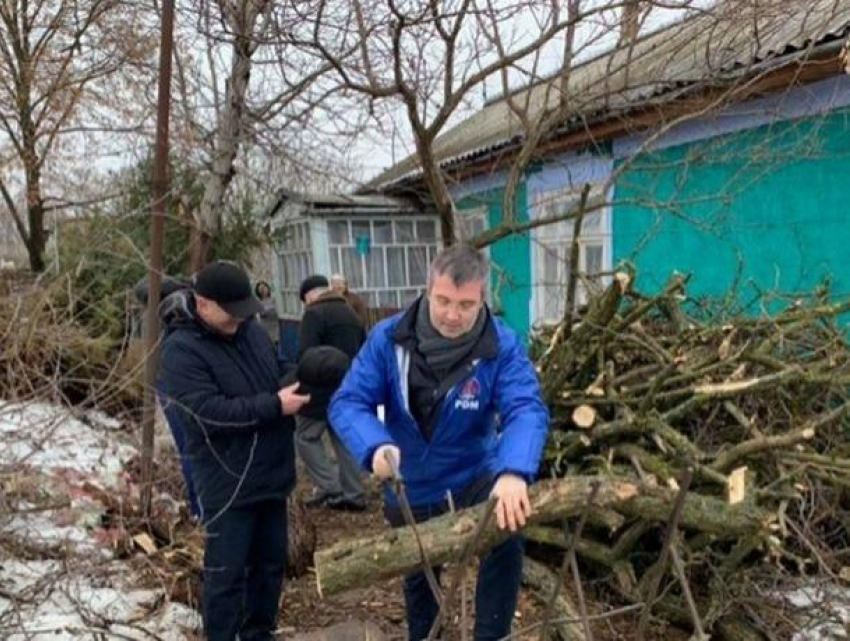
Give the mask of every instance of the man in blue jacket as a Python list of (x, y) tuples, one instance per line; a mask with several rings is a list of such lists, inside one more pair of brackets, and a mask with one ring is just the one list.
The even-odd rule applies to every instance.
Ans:
[(288, 372), (283, 371), (268, 335), (253, 317), (261, 309), (245, 272), (233, 263), (221, 261), (208, 265), (194, 277), (192, 290), (178, 292), (169, 297), (166, 335), (162, 347), (159, 390), (178, 412), (185, 429), (185, 451), (192, 464), (192, 480), (206, 534), (202, 599), (205, 634), (211, 641), (265, 641), (273, 638), (287, 552), (286, 498), (295, 484), (295, 467), (292, 417), (310, 398), (297, 393), (297, 383), (281, 388), (280, 381)]
[[(447, 494), (460, 509), (495, 496), (498, 527), (515, 532), (532, 513), (527, 488), (535, 478), (547, 436), (549, 413), (542, 399), (536, 373), (518, 336), (492, 316), (483, 299), (488, 270), (485, 258), (471, 247), (460, 245), (443, 251), (431, 264), (427, 293), (404, 312), (377, 325), (356, 358), (330, 408), (330, 423), (362, 466), (383, 480), (393, 475), (389, 459), (398, 461), (416, 521), (423, 521), (448, 511)], [(481, 562), (476, 593), (475, 639), (496, 639), (509, 635), (521, 581), (522, 539), (516, 535), (492, 550)], [(439, 609), (422, 572), (404, 578), (409, 637), (413, 640), (426, 638)], [(385, 495), (385, 513), (392, 526), (404, 525), (397, 499), (388, 489)], [(377, 420), (377, 406), (384, 405), (384, 422)]]

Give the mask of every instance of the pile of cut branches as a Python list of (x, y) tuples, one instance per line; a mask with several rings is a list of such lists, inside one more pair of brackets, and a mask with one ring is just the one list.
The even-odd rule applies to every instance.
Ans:
[[(839, 316), (850, 309), (850, 304), (830, 304), (827, 300), (800, 301), (773, 315), (742, 317), (723, 324), (700, 322), (685, 311), (684, 278), (674, 277), (660, 294), (648, 298), (630, 290), (628, 275), (619, 273), (604, 293), (592, 301), (579, 324), (563, 324), (541, 339), (538, 366), (553, 415), (552, 434), (547, 452), (548, 473), (556, 478), (580, 475), (636, 480), (676, 492), (680, 499), (658, 514), (651, 508), (593, 514), (583, 536), (573, 542), (556, 527), (531, 527), (529, 537), (551, 545), (574, 546), (579, 556), (609, 570), (612, 587), (628, 599), (652, 604), (658, 613), (703, 632), (721, 629), (731, 621), (754, 629), (780, 625), (781, 616), (770, 617), (757, 608), (770, 600), (758, 596), (785, 577), (817, 575), (839, 583), (850, 565), (850, 447), (848, 385), (850, 381), (850, 350)], [(707, 499), (735, 514), (758, 515), (762, 527), (741, 530), (730, 515), (721, 531), (712, 531), (715, 515), (707, 510), (702, 517), (663, 531), (660, 525), (675, 519), (675, 505)]]

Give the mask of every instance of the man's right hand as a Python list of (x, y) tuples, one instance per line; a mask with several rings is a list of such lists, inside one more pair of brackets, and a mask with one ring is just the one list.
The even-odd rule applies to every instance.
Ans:
[(386, 480), (390, 480), (394, 478), (394, 473), (393, 468), (388, 460), (388, 455), (394, 459), (396, 466), (400, 467), (401, 461), (399, 447), (387, 444), (377, 448), (373, 455), (372, 462), (372, 469), (375, 476), (382, 481)]
[(295, 383), (283, 388), (278, 391), (278, 395), (281, 405), (283, 415), (292, 415), (296, 413), (306, 404), (310, 401), (310, 395), (297, 394), (299, 383)]

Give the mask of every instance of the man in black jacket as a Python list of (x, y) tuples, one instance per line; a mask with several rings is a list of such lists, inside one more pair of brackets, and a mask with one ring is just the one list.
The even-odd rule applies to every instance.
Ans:
[[(305, 372), (312, 381), (323, 377), (326, 381), (334, 381), (332, 386), (326, 386), (328, 400), (339, 385), (348, 367), (347, 362), (337, 381), (334, 377), (338, 370), (341, 356), (352, 360), (365, 340), (365, 330), (358, 316), (340, 293), (330, 289), (325, 276), (315, 275), (304, 280), (300, 288), (300, 297), (307, 307), (300, 323), (299, 340), (299, 382)], [(327, 402), (323, 404), (312, 403), (300, 411), (296, 419), (296, 448), (315, 487), (313, 496), (305, 502), (308, 506), (326, 505), (332, 509), (362, 511), (366, 508), (365, 494), (358, 465), (333, 431), (328, 429)], [(336, 469), (329, 459), (322, 438), (327, 430), (337, 459)], [(334, 348), (331, 352), (326, 350), (313, 351), (322, 346)], [(312, 355), (305, 363), (306, 354)]]
[(194, 277), (192, 291), (176, 292), (165, 305), (167, 333), (163, 343), (159, 387), (166, 399), (177, 407), (186, 428), (186, 452), (192, 463), (192, 479), (206, 533), (204, 562), (203, 613), (206, 637), (213, 641), (252, 641), (273, 639), (286, 556), (287, 528), (285, 500), (295, 483), (292, 417), (310, 398), (297, 393), (298, 383), (282, 388), (279, 383), (287, 373), (277, 359), (269, 337), (253, 317), (261, 307), (253, 295), (247, 274), (235, 264), (222, 261), (208, 265)]

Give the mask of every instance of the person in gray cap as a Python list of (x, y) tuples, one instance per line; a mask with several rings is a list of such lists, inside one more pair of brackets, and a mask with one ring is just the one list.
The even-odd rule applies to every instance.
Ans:
[(163, 398), (176, 409), (185, 428), (185, 448), (192, 465), (192, 479), (205, 536), (202, 605), (205, 637), (213, 641), (264, 641), (274, 638), (287, 551), (287, 522), (286, 499), (295, 484), (294, 416), (311, 398), (298, 392), (298, 384), (280, 385), (293, 367), (280, 364), (268, 335), (254, 317), (261, 309), (244, 270), (233, 263), (218, 260), (195, 274), (191, 290), (178, 291), (163, 302), (161, 309), (166, 330), (161, 354), (159, 389)]

